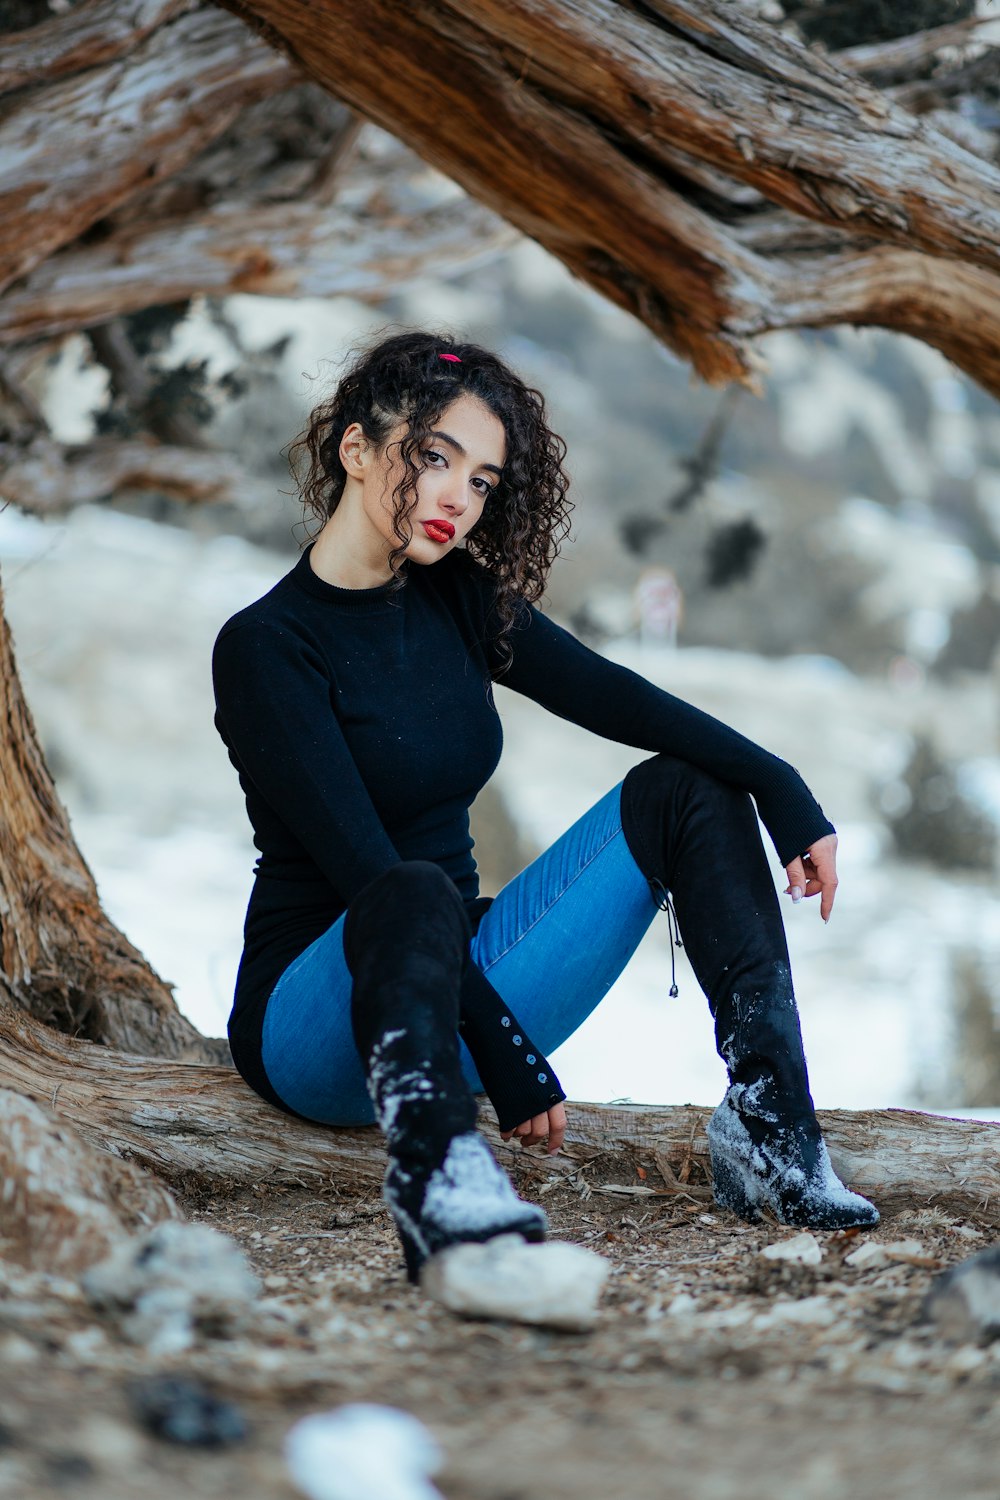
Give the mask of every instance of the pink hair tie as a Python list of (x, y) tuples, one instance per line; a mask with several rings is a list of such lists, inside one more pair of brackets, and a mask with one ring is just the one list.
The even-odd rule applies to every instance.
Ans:
[(439, 353), (437, 358), (451, 362), (462, 363), (461, 359), (456, 355), (449, 353)]

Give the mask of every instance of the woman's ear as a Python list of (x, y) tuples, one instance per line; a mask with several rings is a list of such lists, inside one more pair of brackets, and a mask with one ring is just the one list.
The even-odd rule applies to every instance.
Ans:
[(370, 445), (359, 423), (355, 422), (346, 429), (339, 446), (339, 457), (345, 471), (349, 476), (359, 479), (364, 477), (370, 453)]

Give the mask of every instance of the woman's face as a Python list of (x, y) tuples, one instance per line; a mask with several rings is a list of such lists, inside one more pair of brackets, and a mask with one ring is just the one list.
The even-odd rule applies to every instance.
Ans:
[[(413, 530), (405, 555), (420, 565), (432, 564), (461, 543), (478, 521), (499, 482), (506, 453), (506, 435), (501, 421), (476, 397), (461, 395), (445, 410), (414, 459), (422, 465), (416, 487), (417, 497), (408, 514), (407, 525)], [(364, 482), (362, 502), (367, 517), (392, 548), (399, 544), (392, 527), (392, 494), (405, 469), (397, 446), (408, 430), (403, 420), (391, 431), (381, 463), (373, 464)]]

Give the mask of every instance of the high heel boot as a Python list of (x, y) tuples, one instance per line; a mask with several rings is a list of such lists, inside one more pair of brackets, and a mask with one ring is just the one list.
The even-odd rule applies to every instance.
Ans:
[(370, 882), (349, 904), (344, 927), (344, 954), (353, 979), (351, 1005), (352, 1028), (379, 1123), (386, 1136), (389, 1157), (382, 1191), (401, 1239), (409, 1280), (417, 1282), (423, 1265), (432, 1254), (455, 1243), (487, 1240), (504, 1233), (517, 1233), (530, 1242), (543, 1240), (547, 1224), (543, 1210), (519, 1199), (484, 1139), (475, 1131), (476, 1103), (462, 1075), (458, 1039), (460, 985), (470, 938), (469, 921), (457, 889), (437, 864), (405, 860)]
[(707, 1126), (716, 1202), (752, 1222), (766, 1207), (783, 1223), (829, 1230), (878, 1223), (879, 1213), (868, 1200), (846, 1188), (833, 1170), (814, 1110), (779, 906), (750, 796), (681, 761), (661, 754), (639, 764), (625, 776), (621, 796), (622, 826), (627, 845), (659, 905), (670, 913), (672, 897), (688, 957), (714, 1017), (717, 1049), (727, 1066), (730, 1086)]

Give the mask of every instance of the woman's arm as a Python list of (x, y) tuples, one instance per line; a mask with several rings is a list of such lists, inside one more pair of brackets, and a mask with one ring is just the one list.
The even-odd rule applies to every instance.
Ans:
[[(608, 739), (640, 749), (671, 754), (751, 793), (784, 866), (834, 829), (796, 769), (704, 711), (659, 688), (635, 672), (591, 650), (533, 606), (524, 603), (509, 641), (514, 657), (509, 671), (495, 676), (497, 682), (536, 701), (554, 713)], [(490, 653), (491, 673), (499, 667), (499, 655)], [(473, 564), (483, 580), (490, 578), (485, 570)], [(496, 635), (494, 624), (486, 635)]]
[(345, 904), (370, 880), (401, 860), (371, 801), (332, 707), (329, 678), (318, 653), (298, 635), (250, 617), (222, 631), (214, 647), (212, 667), (217, 709), (216, 723), (235, 763), (306, 851)]

